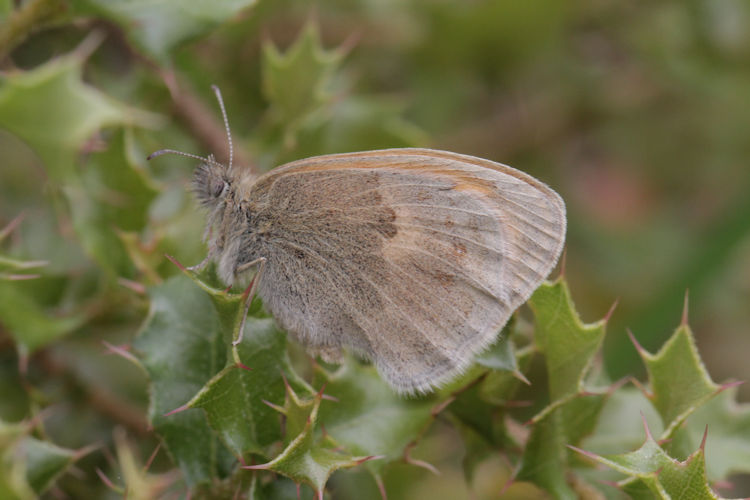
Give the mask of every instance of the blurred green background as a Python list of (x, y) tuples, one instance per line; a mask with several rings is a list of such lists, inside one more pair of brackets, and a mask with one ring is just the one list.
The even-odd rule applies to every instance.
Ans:
[[(216, 83), (223, 91), (238, 154), (259, 170), (315, 154), (406, 146), (433, 147), (484, 157), (520, 168), (552, 186), (567, 202), (569, 226), (565, 272), (584, 321), (599, 319), (618, 300), (608, 331), (603, 365), (613, 379), (642, 372), (642, 365), (626, 334), (628, 328), (649, 351), (658, 348), (680, 322), (685, 291), (689, 289), (689, 318), (706, 365), (714, 380), (750, 379), (750, 3), (740, 0), (695, 0), (654, 2), (572, 1), (481, 1), (401, 0), (184, 2), (28, 1), (38, 9), (22, 19), (10, 15), (14, 2), (0, 1), (2, 72), (0, 87), (0, 228), (22, 213), (24, 219), (0, 243), (0, 404), (0, 418), (9, 422), (28, 417), (30, 409), (51, 406), (48, 430), (61, 445), (78, 448), (96, 441), (111, 443), (113, 426), (124, 426), (140, 443), (145, 457), (156, 443), (145, 427), (146, 384), (142, 372), (106, 352), (101, 342), (128, 344), (146, 315), (146, 301), (132, 290), (177, 272), (162, 256), (169, 252), (187, 264), (201, 261), (203, 220), (187, 189), (194, 162), (173, 156), (146, 164), (145, 155), (163, 147), (225, 158), (220, 116), (209, 86)], [(461, 499), (460, 468), (449, 430), (438, 428), (427, 443), (445, 474), (413, 473), (398, 498), (420, 498), (437, 490)], [(69, 479), (66, 492), (84, 498), (97, 489)], [(15, 261), (49, 261), (47, 266), (26, 268)], [(357, 476), (346, 476), (336, 484), (344, 490)], [(36, 279), (18, 281), (16, 274), (40, 274)], [(740, 398), (750, 400), (750, 387), (743, 386)]]

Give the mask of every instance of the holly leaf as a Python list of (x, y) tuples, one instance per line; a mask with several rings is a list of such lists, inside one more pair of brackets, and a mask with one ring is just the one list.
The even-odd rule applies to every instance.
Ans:
[(350, 95), (345, 99), (333, 101), (330, 121), (326, 126), (324, 143), (326, 151), (349, 151), (403, 147), (429, 144), (429, 137), (426, 132), (404, 118), (404, 113), (410, 103), (397, 100), (391, 96), (371, 95)]
[(686, 425), (678, 431), (687, 435), (687, 445), (695, 449), (701, 441), (707, 425), (709, 429), (709, 438), (705, 446), (705, 453), (707, 457), (707, 475), (712, 480), (722, 480), (727, 478), (732, 474), (745, 474), (750, 473), (750, 436), (747, 431), (750, 427), (750, 404), (746, 403), (741, 404), (736, 401), (737, 393), (737, 387), (730, 387), (697, 409), (687, 420)]
[(12, 500), (30, 500), (37, 497), (26, 476), (26, 468), (24, 458), (16, 453), (16, 443), (25, 437), (28, 432), (28, 426), (21, 423), (10, 423), (0, 420), (0, 498)]
[(291, 160), (318, 154), (322, 151), (329, 153), (401, 147), (410, 147), (429, 144), (429, 139), (426, 133), (417, 126), (404, 118), (406, 103), (391, 96), (371, 95), (347, 95), (345, 99), (324, 99), (319, 113), (314, 112), (296, 129), (294, 148), (279, 157), (283, 160)]
[(29, 71), (18, 71), (7, 74), (0, 81), (0, 125), (26, 142), (39, 156), (52, 180), (60, 183), (74, 175), (73, 160), (88, 139), (103, 126), (128, 123), (149, 125), (155, 123), (154, 115), (134, 110), (102, 93), (82, 80), (82, 68), (88, 54), (99, 41), (89, 38), (74, 52), (54, 59)]
[(298, 130), (304, 122), (331, 100), (331, 96), (328, 91), (331, 79), (344, 54), (342, 49), (327, 51), (323, 48), (317, 27), (314, 23), (308, 23), (293, 44), (283, 53), (270, 41), (264, 43), (262, 61), (263, 87), (264, 93), (270, 104), (269, 114), (273, 122), (284, 128), (284, 142), (288, 147), (293, 144)]
[(10, 424), (0, 421), (0, 493), (4, 493), (2, 498), (33, 498), (47, 491), (61, 475), (68, 471), (75, 462), (90, 452), (92, 448), (86, 448), (79, 450), (67, 449), (29, 435), (33, 426), (26, 422), (18, 424)]
[[(658, 414), (650, 402), (641, 391), (631, 385), (619, 389), (613, 392), (607, 400), (603, 408), (594, 431), (591, 435), (582, 441), (584, 448), (600, 454), (613, 454), (625, 449), (637, 448), (642, 442), (643, 427), (642, 422), (644, 418), (651, 429), (658, 434), (663, 428)], [(705, 428), (701, 427), (701, 437)]]
[(141, 499), (163, 498), (165, 491), (175, 480), (174, 474), (155, 474), (148, 471), (148, 464), (144, 466), (126, 438), (124, 430), (116, 427), (114, 435), (114, 441), (119, 469), (118, 476), (125, 483), (120, 486), (116, 485), (100, 471), (97, 471), (100, 476), (111, 489), (123, 496)]
[(657, 498), (682, 498), (690, 500), (719, 499), (718, 495), (711, 490), (706, 477), (704, 448), (706, 435), (701, 446), (683, 462), (670, 457), (654, 439), (644, 419), (643, 423), (646, 433), (646, 441), (636, 451), (613, 455), (598, 455), (576, 448), (572, 448), (595, 461), (628, 476), (629, 480), (624, 480), (619, 484), (628, 492), (641, 497), (644, 491), (644, 486)]
[[(14, 258), (0, 254), (0, 280), (12, 280), (31, 279), (39, 276), (34, 274), (27, 274), (26, 271), (42, 267), (47, 265), (48, 261), (28, 260)], [(23, 214), (16, 217), (7, 224), (4, 228), (0, 229), (0, 243), (11, 234), (21, 222), (23, 218)]]
[[(237, 456), (247, 457), (251, 453), (265, 455), (267, 446), (281, 438), (278, 413), (268, 404), (277, 405), (284, 401), (285, 387), (284, 375), (295, 377), (287, 355), (285, 334), (277, 328), (273, 319), (248, 317), (242, 342), (237, 348), (242, 365), (230, 364), (213, 377), (187, 405), (190, 408), (202, 408), (206, 413), (209, 424), (220, 436), (229, 449)], [(294, 420), (287, 420), (287, 431), (297, 432), (293, 425)], [(297, 387), (305, 387), (304, 383), (294, 382)]]
[(668, 439), (691, 413), (721, 391), (722, 387), (712, 381), (699, 356), (692, 332), (684, 321), (656, 354), (650, 354), (632, 338), (647, 368), (650, 390), (646, 395), (658, 411), (665, 428), (661, 439)]
[(124, 32), (138, 48), (163, 63), (168, 62), (171, 52), (185, 42), (206, 33), (255, 4), (255, 0), (220, 0), (209, 2), (185, 2), (178, 0), (161, 1), (157, 0), (143, 0), (123, 2), (113, 2), (105, 0), (73, 0), (73, 4), (77, 12), (83, 14), (95, 13), (110, 19), (121, 25)]
[(583, 382), (595, 355), (599, 349), (605, 334), (606, 318), (594, 323), (584, 324), (576, 311), (566, 282), (562, 278), (552, 282), (545, 282), (536, 290), (528, 302), (534, 314), (535, 320), (535, 340), (538, 347), (544, 355), (548, 374), (550, 397), (550, 404), (547, 411), (584, 391)]
[(567, 444), (578, 444), (586, 437), (590, 435), (594, 432), (604, 406), (613, 391), (601, 394), (591, 393), (574, 398), (560, 408), (560, 415), (561, 431)]
[(74, 450), (66, 449), (53, 444), (47, 441), (43, 441), (27, 435), (18, 445), (16, 452), (21, 455), (26, 467), (26, 476), (29, 484), (36, 494), (40, 494), (47, 490), (59, 476), (69, 469), (80, 455)]
[[(331, 474), (338, 469), (353, 467), (377, 457), (372, 456), (356, 457), (340, 450), (339, 445), (334, 441), (324, 436), (320, 439), (316, 439), (315, 430), (318, 423), (318, 415), (323, 393), (319, 393), (313, 398), (312, 404), (296, 405), (300, 408), (308, 407), (310, 410), (304, 426), (301, 431), (278, 456), (268, 463), (243, 467), (249, 469), (271, 471), (285, 476), (297, 483), (309, 484), (318, 493), (318, 497), (322, 499), (322, 493)], [(299, 399), (290, 387), (291, 394), (288, 400), (299, 401)]]
[[(522, 373), (529, 368), (534, 354), (534, 349), (526, 348), (516, 352), (514, 347), (512, 353), (504, 353), (499, 357), (495, 358), (496, 354), (492, 354), (493, 358), (492, 365), (498, 367), (489, 372), (479, 384), (479, 393), (482, 400), (494, 406), (504, 406), (513, 399), (521, 383), (531, 384)], [(482, 361), (480, 357), (478, 364), (487, 363), (487, 358)], [(508, 345), (513, 346), (509, 336)], [(513, 356), (511, 361), (507, 356)]]
[(483, 367), (496, 371), (504, 371), (512, 373), (518, 379), (528, 384), (528, 381), (519, 368), (518, 362), (516, 358), (516, 350), (510, 335), (501, 333), (495, 343), (482, 353), (475, 359), (475, 363)]
[(21, 281), (12, 281), (0, 280), (0, 321), (11, 335), (24, 356), (66, 335), (81, 326), (87, 319), (86, 315), (80, 312), (63, 315), (57, 315), (47, 310), (30, 294)]
[(568, 483), (567, 471), (569, 467), (570, 458), (564, 446), (579, 442), (593, 431), (610, 392), (595, 393), (584, 389), (584, 381), (605, 334), (606, 318), (592, 324), (583, 324), (575, 308), (566, 283), (562, 278), (556, 281), (542, 284), (535, 292), (529, 302), (535, 317), (535, 342), (546, 358), (551, 403), (533, 418), (531, 432), (526, 443), (514, 480), (532, 482), (550, 492), (557, 498), (577, 498), (578, 494)]
[(149, 418), (155, 431), (162, 439), (166, 448), (190, 485), (211, 481), (228, 474), (234, 459), (211, 429), (202, 411), (188, 410), (167, 416), (167, 413), (184, 405), (194, 397), (226, 364), (229, 341), (223, 334), (219, 314), (209, 294), (184, 275), (179, 275), (149, 289), (150, 307), (149, 314), (134, 344), (139, 359), (151, 380)]
[(514, 481), (528, 481), (540, 486), (552, 494), (555, 498), (572, 500), (578, 497), (567, 483), (566, 478), (567, 460), (565, 435), (562, 431), (561, 408), (558, 406), (545, 414), (534, 423), (530, 434), (526, 443), (520, 464), (514, 477)]
[(418, 438), (434, 419), (433, 411), (448, 399), (448, 395), (440, 397), (406, 398), (397, 395), (382, 379), (372, 365), (364, 365), (351, 358), (347, 358), (343, 365), (333, 373), (319, 371), (326, 383), (326, 393), (336, 398), (336, 402), (326, 402), (321, 411), (321, 419), (331, 437), (348, 451), (356, 455), (381, 456), (382, 460), (368, 462), (367, 468), (376, 475), (386, 463), (403, 458), (406, 447)]
[(139, 232), (144, 228), (148, 219), (148, 209), (159, 190), (143, 169), (134, 150), (132, 134), (128, 128), (115, 134), (105, 152), (94, 154), (90, 157), (90, 165), (83, 171), (80, 183), (67, 184), (65, 191), (69, 201), (74, 228), (83, 247), (96, 261), (102, 269), (109, 271), (112, 275), (129, 277), (133, 272), (133, 266), (121, 237), (122, 231)]
[(297, 436), (303, 432), (315, 405), (315, 398), (311, 397), (305, 398), (301, 398), (285, 379), (285, 388), (286, 388), (283, 407), (266, 401), (267, 405), (284, 416), (284, 445), (288, 446)]

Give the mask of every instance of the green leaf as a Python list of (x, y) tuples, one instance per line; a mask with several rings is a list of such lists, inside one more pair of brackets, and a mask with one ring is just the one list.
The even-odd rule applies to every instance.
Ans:
[[(187, 405), (191, 408), (202, 408), (206, 413), (209, 424), (222, 438), (227, 447), (237, 456), (247, 457), (249, 453), (265, 455), (267, 446), (281, 438), (279, 414), (265, 403), (280, 404), (284, 399), (284, 375), (293, 373), (286, 352), (286, 335), (276, 327), (273, 318), (257, 318), (247, 317), (243, 342), (238, 347), (239, 358), (249, 369), (233, 364), (227, 366), (214, 377)], [(287, 432), (293, 430), (288, 419)]]
[[(85, 322), (86, 316), (82, 313), (71, 313), (56, 315), (44, 307), (45, 299), (40, 296), (39, 289), (27, 286), (29, 282), (21, 279), (41, 276), (22, 273), (23, 271), (47, 265), (47, 261), (33, 261), (10, 258), (0, 255), (0, 324), (4, 325), (16, 342), (22, 355), (26, 355), (73, 331)], [(22, 219), (22, 216), (18, 216), (0, 231), (0, 242), (13, 232)], [(39, 286), (45, 291), (51, 290), (48, 282)], [(1, 272), (4, 267), (10, 269), (9, 273)]]
[(12, 500), (30, 500), (38, 497), (29, 483), (26, 474), (25, 457), (17, 452), (16, 444), (27, 436), (24, 436), (29, 432), (28, 425), (23, 423), (8, 423), (0, 420), (0, 498)]
[(303, 432), (315, 406), (315, 398), (300, 398), (292, 387), (287, 383), (285, 389), (284, 405), (280, 406), (272, 403), (269, 406), (284, 416), (285, 430), (284, 441), (284, 445), (288, 446), (290, 442)]
[[(625, 449), (632, 449), (638, 447), (642, 442), (643, 429), (642, 418), (646, 420), (650, 428), (658, 434), (663, 427), (659, 416), (650, 402), (640, 390), (630, 385), (621, 388), (613, 392), (606, 402), (597, 423), (594, 433), (583, 441), (582, 447), (600, 454), (613, 454)], [(704, 426), (700, 431), (702, 436)], [(691, 450), (695, 449), (694, 445)]]
[(643, 492), (643, 487), (637, 483), (641, 482), (658, 498), (676, 498), (692, 500), (715, 499), (719, 498), (711, 489), (708, 483), (705, 471), (705, 459), (703, 445), (683, 462), (676, 460), (668, 455), (653, 438), (644, 420), (644, 426), (646, 430), (646, 440), (639, 449), (631, 452), (614, 455), (599, 455), (575, 449), (593, 460), (629, 476), (631, 480), (620, 483), (631, 493)]
[(339, 450), (336, 442), (324, 437), (318, 441), (315, 437), (315, 429), (318, 423), (318, 413), (322, 399), (322, 394), (317, 394), (313, 400), (309, 415), (302, 430), (276, 458), (265, 464), (245, 467), (250, 469), (267, 470), (281, 474), (298, 483), (310, 484), (320, 496), (331, 474), (338, 469), (353, 467), (373, 458), (372, 456), (362, 457), (355, 457)]
[(568, 483), (571, 462), (566, 446), (578, 443), (593, 431), (609, 394), (588, 394), (579, 396), (542, 414), (541, 419), (534, 420), (532, 429), (524, 448), (520, 464), (514, 479), (521, 481), (529, 481), (547, 490), (557, 498), (577, 498), (577, 494)]
[(0, 280), (0, 321), (12, 336), (21, 349), (22, 353), (27, 354), (33, 352), (39, 348), (52, 342), (80, 327), (87, 319), (83, 313), (73, 313), (58, 317), (44, 309), (23, 287), (22, 282)]
[(707, 480), (705, 466), (705, 457), (703, 449), (699, 449), (684, 462), (674, 462), (662, 469), (658, 476), (659, 481), (663, 488), (671, 498), (683, 498), (687, 500), (712, 499), (720, 498), (710, 487)]
[(636, 343), (639, 352), (647, 368), (651, 392), (647, 395), (654, 405), (661, 417), (665, 428), (662, 439), (670, 438), (674, 432), (693, 411), (718, 393), (722, 389), (712, 381), (703, 364), (698, 353), (691, 330), (687, 324), (681, 324), (672, 336), (656, 354), (648, 353)]
[(517, 378), (525, 383), (529, 383), (519, 368), (516, 357), (514, 344), (509, 334), (505, 333), (501, 333), (495, 343), (482, 353), (475, 359), (475, 363), (479, 365), (495, 371), (506, 371), (511, 373)]
[(151, 123), (154, 119), (152, 115), (132, 110), (83, 82), (82, 69), (87, 53), (91, 50), (92, 40), (88, 39), (78, 51), (52, 60), (30, 71), (19, 71), (7, 74), (0, 82), (0, 125), (21, 138), (38, 154), (52, 179), (58, 183), (72, 175), (73, 160), (89, 137), (103, 126), (127, 123)]
[(168, 451), (190, 485), (210, 481), (227, 475), (234, 460), (210, 428), (202, 411), (188, 410), (167, 416), (165, 414), (184, 405), (193, 398), (226, 363), (229, 342), (223, 334), (218, 313), (210, 296), (186, 276), (178, 275), (149, 290), (150, 312), (134, 345), (139, 357), (151, 380), (149, 418), (156, 432), (162, 439)]
[(368, 96), (348, 95), (346, 99), (334, 99), (327, 105), (318, 113), (313, 112), (309, 119), (305, 120), (296, 131), (294, 148), (280, 155), (278, 162), (319, 154), (322, 150), (328, 153), (401, 147), (425, 146), (430, 143), (426, 133), (403, 117), (407, 103), (394, 100), (392, 96)]
[(705, 447), (707, 459), (707, 475), (712, 480), (724, 480), (731, 474), (750, 473), (750, 404), (746, 403), (740, 404), (736, 402), (737, 392), (737, 387), (729, 387), (716, 397), (701, 406), (687, 419), (686, 426), (678, 432), (685, 432), (689, 437), (688, 442), (694, 450), (701, 441), (707, 425), (708, 427), (708, 439)]
[(350, 151), (402, 147), (423, 146), (429, 144), (429, 136), (421, 129), (404, 118), (404, 112), (410, 103), (397, 101), (391, 96), (376, 95), (372, 96), (352, 95), (346, 99), (334, 101), (330, 121), (327, 125), (324, 147), (328, 151)]
[[(37, 276), (24, 273), (25, 271), (45, 266), (49, 263), (46, 261), (30, 260), (26, 260), (8, 257), (0, 254), (0, 280), (8, 280), (29, 279)], [(0, 230), (0, 243), (13, 232), (23, 219), (23, 215), (19, 215), (7, 224), (4, 228)]]
[(377, 474), (387, 462), (401, 459), (407, 446), (420, 436), (433, 419), (433, 409), (448, 399), (446, 394), (442, 399), (432, 398), (418, 398), (410, 399), (399, 396), (383, 381), (372, 365), (364, 365), (348, 357), (342, 367), (332, 374), (321, 372), (328, 381), (325, 387), (326, 393), (336, 398), (337, 402), (328, 402), (321, 408), (321, 419), (330, 435), (348, 451), (358, 455), (378, 455), (384, 459), (367, 463), (368, 469)]
[(169, 61), (170, 53), (184, 42), (208, 32), (212, 29), (235, 16), (241, 11), (254, 5), (256, 0), (232, 0), (196, 1), (186, 2), (178, 0), (141, 0), (124, 2), (120, 1), (94, 0), (72, 0), (73, 5), (79, 13), (96, 13), (106, 17), (122, 25), (123, 31), (138, 47), (164, 64)]
[(589, 394), (575, 398), (560, 407), (560, 415), (561, 431), (565, 437), (566, 444), (578, 444), (586, 437), (593, 433), (598, 422), (603, 408), (610, 394), (609, 392), (602, 394)]
[(163, 498), (165, 491), (175, 480), (174, 475), (169, 473), (157, 474), (149, 472), (147, 467), (142, 463), (127, 440), (123, 429), (116, 428), (114, 434), (114, 441), (119, 469), (118, 475), (124, 483), (121, 487), (112, 488), (118, 493), (128, 498), (143, 499)]
[[(489, 372), (479, 385), (479, 390), (482, 400), (493, 405), (498, 405), (502, 406), (511, 401), (520, 386), (521, 382), (529, 384), (522, 372), (528, 369), (535, 353), (532, 349), (526, 348), (518, 352), (503, 353), (501, 357), (494, 359), (493, 364), (499, 368)], [(487, 363), (487, 358), (483, 361), (479, 358), (478, 364)], [(506, 359), (507, 355), (512, 355), (512, 360)], [(509, 338), (507, 344), (513, 346)]]
[[(278, 476), (272, 481), (261, 481), (257, 475), (254, 475), (249, 490), (248, 500), (297, 500), (310, 498), (305, 494), (306, 492), (301, 487), (298, 491), (299, 484), (295, 484), (292, 480), (282, 476)], [(300, 491), (301, 495), (297, 493)]]
[(144, 171), (134, 149), (132, 134), (128, 128), (115, 134), (105, 152), (92, 155), (79, 183), (68, 184), (65, 189), (69, 202), (74, 228), (84, 249), (96, 260), (100, 267), (117, 276), (131, 277), (133, 267), (122, 239), (122, 231), (141, 232), (147, 223), (150, 204), (158, 192), (157, 188)]
[(270, 104), (270, 111), (273, 121), (284, 128), (285, 142), (288, 146), (293, 143), (297, 131), (308, 118), (331, 99), (328, 90), (331, 78), (343, 57), (343, 52), (339, 50), (326, 51), (322, 46), (317, 27), (314, 23), (308, 23), (295, 41), (283, 54), (270, 42), (264, 43), (262, 65), (264, 93)]
[(16, 498), (20, 499), (33, 498), (47, 491), (61, 475), (65, 473), (77, 460), (88, 453), (89, 449), (79, 450), (73, 450), (60, 447), (48, 441), (44, 441), (28, 435), (34, 426), (26, 422), (11, 424), (0, 421), (0, 488), (1, 498)]
[(577, 443), (593, 432), (609, 393), (596, 393), (584, 390), (584, 381), (605, 334), (606, 319), (589, 325), (582, 323), (574, 306), (566, 282), (561, 278), (554, 282), (546, 282), (536, 290), (529, 302), (535, 317), (535, 342), (546, 358), (551, 403), (533, 418), (531, 432), (526, 443), (516, 477), (520, 481), (529, 481), (547, 490), (557, 498), (577, 498), (577, 492), (568, 484), (569, 454), (565, 446)]
[(475, 362), (482, 366), (495, 370), (507, 371), (515, 373), (519, 371), (516, 359), (514, 346), (510, 338), (506, 335), (499, 335), (497, 341), (475, 358)]
[(521, 462), (515, 477), (516, 481), (528, 481), (542, 487), (558, 499), (576, 499), (577, 495), (566, 482), (567, 456), (565, 436), (562, 431), (561, 408), (557, 407), (543, 415), (541, 419), (535, 422), (525, 446)]
[(583, 323), (574, 307), (567, 284), (562, 278), (556, 281), (543, 283), (534, 293), (529, 301), (535, 317), (535, 340), (540, 350), (544, 353), (548, 373), (551, 407), (583, 391), (583, 382), (594, 356), (599, 349), (605, 334), (606, 319), (588, 325)]
[(10, 0), (0, 0), (0, 59), (4, 59), (32, 33), (43, 29), (51, 25), (58, 24), (66, 18), (67, 8), (65, 0), (53, 0), (16, 2), (14, 7), (14, 3)]
[(46, 441), (42, 441), (32, 437), (26, 437), (18, 444), (19, 452), (23, 454), (25, 461), (27, 479), (29, 484), (38, 495), (49, 488), (59, 476), (63, 474), (78, 458), (78, 454), (73, 450), (62, 448)]

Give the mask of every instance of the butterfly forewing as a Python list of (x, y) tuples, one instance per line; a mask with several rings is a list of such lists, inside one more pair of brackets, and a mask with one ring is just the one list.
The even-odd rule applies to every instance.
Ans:
[(491, 343), (508, 319), (549, 273), (561, 252), (565, 231), (565, 208), (558, 195), (542, 183), (510, 167), (472, 157), (432, 150), (400, 149), (317, 157), (288, 164), (260, 178), (253, 187), (250, 232), (257, 231), (256, 248), (268, 259), (260, 287), (261, 296), (278, 321), (307, 346), (329, 352), (344, 345), (372, 359), (384, 377), (400, 392), (424, 391), (444, 381), (468, 365), (475, 354)]

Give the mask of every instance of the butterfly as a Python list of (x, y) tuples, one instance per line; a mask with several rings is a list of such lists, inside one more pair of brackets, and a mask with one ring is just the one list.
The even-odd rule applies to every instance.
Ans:
[(253, 272), (246, 308), (256, 291), (279, 324), (311, 353), (333, 363), (340, 360), (344, 348), (372, 361), (383, 378), (399, 393), (426, 392), (446, 382), (470, 366), (475, 356), (493, 342), (514, 311), (528, 299), (556, 264), (564, 244), (566, 225), (565, 205), (560, 196), (547, 185), (518, 170), (493, 161), (445, 151), (414, 148), (382, 150), (318, 156), (288, 163), (259, 176), (232, 164), (231, 136), (220, 91), (214, 87), (224, 118), (230, 150), (229, 164), (172, 150), (158, 150), (148, 158), (171, 152), (201, 160), (193, 176), (193, 192), (207, 211), (209, 253), (204, 263), (215, 260), (219, 277), (229, 285), (247, 280)]

